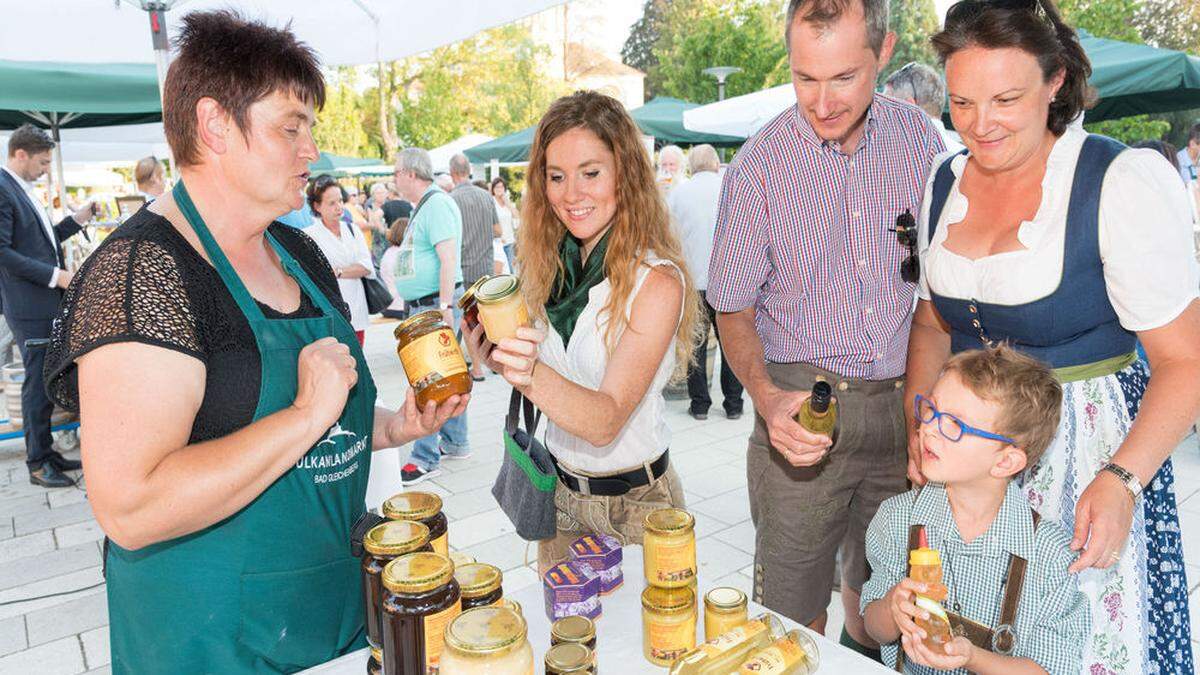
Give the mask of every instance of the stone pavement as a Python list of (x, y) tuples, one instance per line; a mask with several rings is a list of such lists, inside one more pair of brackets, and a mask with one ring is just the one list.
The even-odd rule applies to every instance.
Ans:
[[(44, 490), (28, 484), (22, 444), (19, 440), (0, 443), (0, 675), (110, 673), (106, 602), (100, 570), (102, 533), (93, 518), (83, 489)], [(754, 419), (749, 413), (740, 420), (728, 421), (720, 410), (720, 393), (714, 390), (714, 409), (703, 423), (688, 416), (686, 402), (669, 402), (669, 422), (673, 431), (672, 458), (683, 483), (689, 508), (696, 518), (700, 575), (750, 592), (754, 535), (745, 490), (745, 443)], [(489, 493), (499, 466), (502, 428), (509, 389), (497, 375), (478, 385), (468, 413), (472, 458), (444, 463), (442, 475), (418, 488), (441, 494), (449, 521), (451, 546), (504, 569), (506, 592), (537, 583), (535, 549), (519, 539)], [(1193, 436), (1174, 453), (1186, 559), (1200, 561), (1200, 451)], [(394, 406), (401, 402), (406, 380), (392, 348), (391, 323), (372, 325), (367, 335), (368, 359), (385, 403)], [(398, 490), (398, 465), (406, 459), (409, 448), (375, 454), (371, 490), (376, 500)], [(829, 633), (835, 640), (841, 625), (841, 601), (833, 597)], [(1193, 593), (1200, 584), (1200, 566), (1188, 564), (1188, 577)], [(1198, 619), (1193, 601), (1193, 627)]]

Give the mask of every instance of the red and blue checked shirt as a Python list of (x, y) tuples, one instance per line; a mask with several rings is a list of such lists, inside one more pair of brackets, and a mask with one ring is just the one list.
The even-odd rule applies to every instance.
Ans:
[(917, 108), (877, 94), (869, 110), (863, 137), (852, 155), (843, 154), (837, 144), (821, 140), (795, 106), (776, 117), (742, 147), (723, 179), (706, 299), (718, 312), (736, 312), (755, 306), (757, 330), (767, 362), (812, 364), (847, 377), (877, 380), (899, 377), (904, 371), (915, 285), (902, 281), (899, 266), (908, 253), (889, 229), (906, 209), (917, 216), (927, 175), (935, 155), (945, 149), (943, 140), (926, 115)]

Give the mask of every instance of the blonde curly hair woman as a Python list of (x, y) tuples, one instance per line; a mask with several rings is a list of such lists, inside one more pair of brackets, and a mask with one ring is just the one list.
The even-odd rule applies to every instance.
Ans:
[(655, 182), (655, 173), (633, 121), (615, 99), (593, 92), (578, 92), (554, 102), (540, 123), (533, 143), (517, 250), (525, 299), (540, 327), (520, 329), (518, 336), (490, 345), (478, 327), (468, 335), (470, 349), (539, 407), (549, 420), (546, 442), (560, 474), (555, 499), (558, 510), (558, 536), (539, 545), (539, 563), (543, 570), (566, 556), (566, 546), (583, 532), (606, 533), (629, 543), (642, 543), (642, 519), (651, 509), (684, 505), (682, 487), (668, 459), (669, 434), (662, 391), (668, 380), (687, 366), (697, 314), (694, 288)]

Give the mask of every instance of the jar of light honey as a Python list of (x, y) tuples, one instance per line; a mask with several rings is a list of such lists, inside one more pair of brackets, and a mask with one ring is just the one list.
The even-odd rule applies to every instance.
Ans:
[(497, 345), (504, 338), (515, 337), (517, 328), (529, 325), (528, 313), (523, 296), (520, 291), (520, 281), (516, 276), (503, 274), (491, 277), (479, 284), (474, 296), (478, 309), (479, 318), (484, 327), (488, 340)]
[(670, 667), (677, 659), (696, 647), (696, 632), (697, 614), (694, 592), (688, 587), (669, 589), (650, 586), (643, 591), (641, 598), (643, 610), (643, 653), (648, 662), (660, 667)]
[(748, 606), (746, 594), (737, 589), (728, 587), (721, 587), (710, 590), (704, 597), (704, 640), (709, 641), (748, 621)]
[(534, 671), (534, 654), (527, 640), (527, 626), (522, 616), (507, 608), (495, 607), (477, 607), (463, 612), (450, 623), (445, 631), (445, 649), (442, 654), (439, 667), (439, 675), (531, 675)]
[(464, 356), (452, 329), (444, 323), (440, 311), (430, 310), (415, 315), (401, 322), (393, 332), (398, 342), (397, 351), (415, 396), (417, 406), (422, 410), (429, 401), (441, 404), (452, 396), (470, 394), (472, 387), (472, 380), (468, 372)]
[(648, 585), (666, 588), (675, 588), (689, 586), (694, 582), (697, 572), (695, 535), (694, 530), (695, 518), (685, 510), (674, 508), (653, 510), (644, 518), (644, 574)]

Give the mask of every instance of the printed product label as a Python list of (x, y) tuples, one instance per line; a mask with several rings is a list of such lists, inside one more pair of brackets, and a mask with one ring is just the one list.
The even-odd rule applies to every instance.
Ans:
[(654, 575), (659, 582), (672, 583), (687, 582), (696, 576), (696, 563), (695, 544), (692, 539), (679, 544), (665, 544), (660, 542), (655, 546), (654, 563)]
[(674, 623), (662, 623), (650, 622), (647, 626), (650, 657), (655, 660), (670, 664), (692, 649), (695, 641), (695, 624), (691, 620)]
[(430, 542), (433, 552), (444, 556), (448, 556), (448, 531)]
[(448, 328), (441, 328), (434, 332), (417, 338), (400, 350), (400, 359), (414, 390), (419, 391), (439, 380), (467, 371), (465, 360), (452, 331)]
[(447, 625), (462, 612), (461, 602), (455, 602), (451, 607), (436, 613), (426, 616), (423, 620), (426, 668), (426, 675), (439, 675), (440, 660), (444, 645), (444, 632)]
[(772, 646), (759, 652), (741, 666), (737, 673), (763, 675), (781, 675), (796, 665), (802, 662), (805, 657), (803, 650), (795, 643), (787, 639), (778, 641)]
[(766, 626), (761, 621), (751, 621), (709, 640), (700, 647), (704, 653), (712, 657), (719, 655), (738, 645), (743, 644), (753, 639), (759, 634), (766, 630)]

